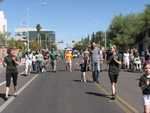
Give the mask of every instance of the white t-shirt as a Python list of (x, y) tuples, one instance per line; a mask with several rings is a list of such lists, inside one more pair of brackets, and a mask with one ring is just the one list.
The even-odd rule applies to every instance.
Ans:
[(124, 60), (129, 60), (129, 53), (124, 53), (123, 56)]

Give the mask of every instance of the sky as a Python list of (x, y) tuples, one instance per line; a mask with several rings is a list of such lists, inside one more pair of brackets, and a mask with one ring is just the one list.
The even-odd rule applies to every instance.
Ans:
[(143, 12), (146, 4), (150, 4), (150, 0), (4, 0), (0, 5), (0, 10), (3, 10), (6, 16), (8, 23), (8, 31), (14, 34), (16, 28), (24, 25), (32, 27), (34, 27), (38, 24), (39, 24), (43, 27), (41, 28), (47, 29), (53, 31), (55, 31), (56, 35), (56, 40), (59, 41), (63, 40), (65, 44), (69, 43), (73, 40), (80, 40), (80, 39), (85, 37), (89, 34), (92, 34), (92, 32), (102, 31), (106, 31), (111, 23), (112, 20), (114, 16), (116, 16), (120, 14), (126, 15), (132, 13), (138, 13)]

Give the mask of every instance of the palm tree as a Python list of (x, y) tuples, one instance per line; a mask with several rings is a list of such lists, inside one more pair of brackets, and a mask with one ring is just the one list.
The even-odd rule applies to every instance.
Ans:
[(38, 39), (38, 43), (41, 47), (41, 41), (40, 32), (42, 28), (40, 24), (37, 24), (36, 26), (37, 34), (38, 34), (37, 41)]

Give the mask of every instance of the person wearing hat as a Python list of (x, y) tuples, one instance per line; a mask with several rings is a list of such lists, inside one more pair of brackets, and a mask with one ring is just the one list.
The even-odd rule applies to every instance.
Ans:
[(109, 64), (108, 74), (111, 82), (112, 95), (111, 99), (114, 100), (116, 96), (116, 86), (119, 74), (119, 70), (121, 62), (120, 58), (117, 52), (117, 49), (115, 45), (114, 44), (111, 48), (111, 53), (108, 64)]
[(10, 86), (11, 80), (11, 78), (13, 78), (14, 92), (14, 96), (18, 95), (16, 93), (17, 81), (18, 73), (17, 66), (19, 63), (17, 60), (15, 55), (13, 54), (12, 49), (7, 49), (7, 54), (8, 54), (5, 58), (4, 56), (3, 66), (6, 67), (6, 90), (5, 97), (6, 101), (8, 98)]

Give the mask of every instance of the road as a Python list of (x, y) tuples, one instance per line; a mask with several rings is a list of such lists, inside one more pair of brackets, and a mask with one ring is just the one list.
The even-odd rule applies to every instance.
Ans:
[[(8, 101), (4, 102), (0, 107), (1, 113), (101, 113), (127, 113), (120, 104), (114, 101), (110, 101), (110, 98), (94, 83), (90, 81), (88, 83), (84, 83), (80, 82), (80, 72), (74, 71), (76, 72), (67, 72), (62, 69), (64, 68), (60, 66), (58, 71), (55, 73), (50, 72), (42, 73), (38, 75), (30, 75), (33, 77), (28, 77), (29, 81), (28, 79), (25, 84), (28, 83), (23, 89), (20, 87), (21, 91), (18, 92), (19, 95), (16, 97), (11, 96)], [(21, 84), (20, 82), (18, 86), (23, 86), (23, 85), (19, 85)]]

